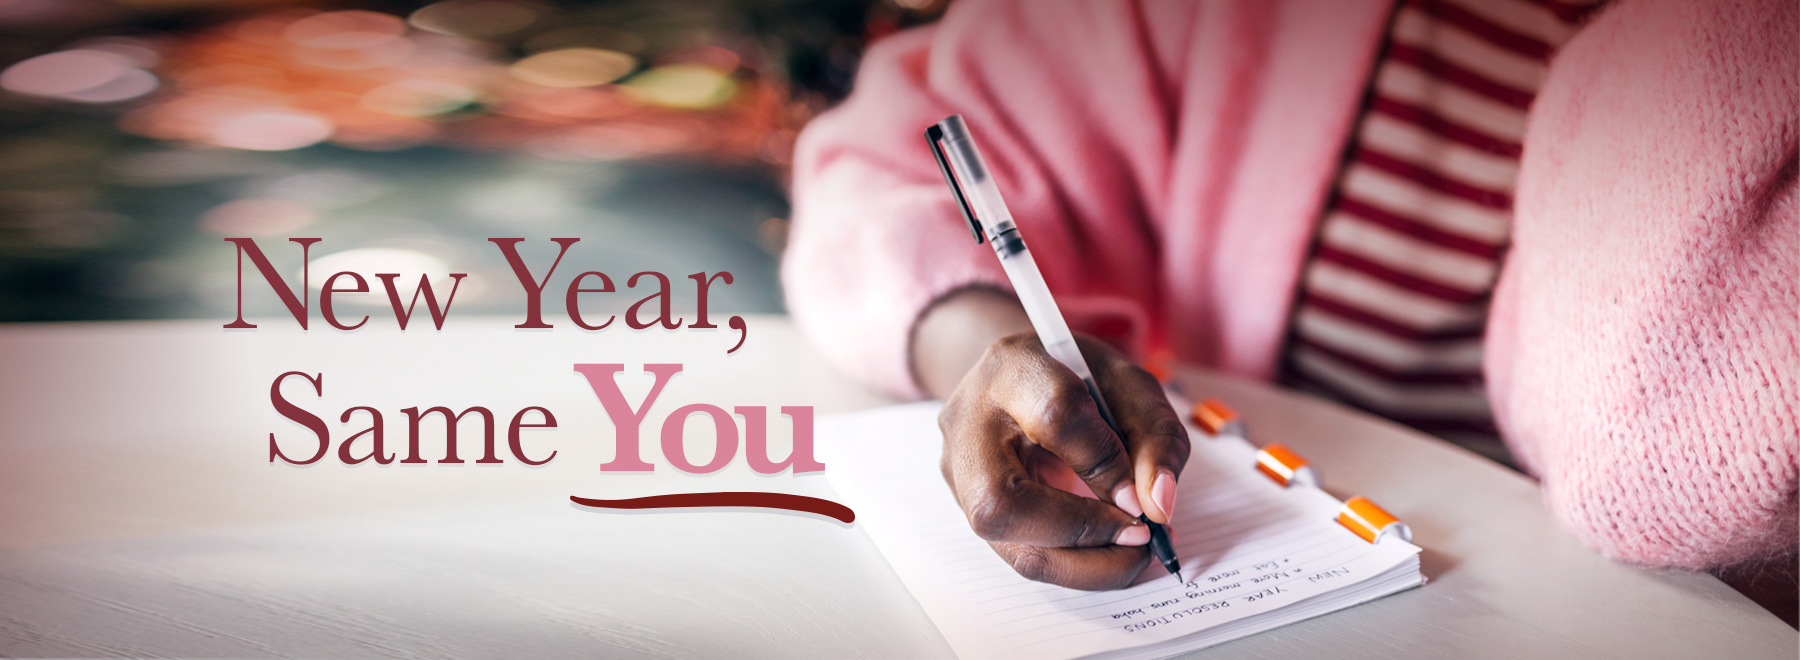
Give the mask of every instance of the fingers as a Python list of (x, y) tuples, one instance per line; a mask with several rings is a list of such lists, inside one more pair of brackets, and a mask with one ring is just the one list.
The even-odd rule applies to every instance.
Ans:
[(986, 364), (1005, 365), (1005, 371), (994, 375), (1006, 385), (993, 390), (989, 397), (1007, 413), (1030, 440), (1050, 451), (1067, 464), (1092, 491), (1134, 517), (1144, 512), (1132, 485), (1133, 465), (1126, 446), (1106, 422), (1085, 383), (1047, 354), (1034, 334), (1022, 334), (1000, 340), (992, 350), (1001, 354), (997, 360), (988, 360)]
[(1011, 426), (1010, 417), (976, 416), (941, 417), (948, 439), (954, 434), (988, 439), (975, 442), (947, 442), (942, 465), (947, 481), (976, 534), (987, 541), (1061, 548), (1096, 547), (1116, 544), (1143, 545), (1150, 540), (1149, 528), (1112, 505), (1051, 487), (1032, 478), (1020, 454), (1029, 448), (1020, 430)]
[[(1185, 427), (1154, 376), (1132, 362), (1122, 359), (1099, 360), (1090, 357), (1089, 362), (1100, 390), (1110, 405), (1124, 446), (1132, 463), (1132, 479), (1145, 514), (1156, 523), (1168, 524), (1174, 512), (1176, 481), (1187, 461), (1192, 446)], [(1084, 355), (1107, 355), (1111, 349), (1097, 342), (1085, 341), (1080, 345)]]
[(1077, 589), (1092, 590), (1118, 589), (1128, 586), (1149, 562), (1151, 555), (1145, 547), (1113, 546), (1090, 548), (1050, 548), (1010, 543), (990, 543), (991, 547), (1017, 572), (1028, 579)]
[(1019, 475), (1006, 478), (1000, 484), (980, 484), (971, 487), (964, 505), (972, 530), (984, 540), (1057, 548), (1077, 548), (1121, 545), (1142, 546), (1150, 541), (1150, 532), (1147, 526), (1105, 502), (1082, 497), (1043, 485)]
[[(951, 392), (939, 417), (945, 445), (940, 468), (972, 529), (1024, 577), (1085, 590), (1125, 587), (1149, 562), (1149, 528), (1137, 516), (1165, 521), (1172, 504), (1147, 507), (1148, 498), (1160, 496), (1173, 501), (1173, 479), (1187, 459), (1187, 436), (1155, 380), (1117, 352), (1097, 342), (1083, 341), (1082, 350), (1096, 376), (1095, 383), (1121, 422), (1119, 433), (1109, 426), (1086, 383), (1047, 354), (1034, 334), (1025, 333), (997, 341)], [(1068, 490), (1077, 480), (1103, 499), (1084, 498)]]

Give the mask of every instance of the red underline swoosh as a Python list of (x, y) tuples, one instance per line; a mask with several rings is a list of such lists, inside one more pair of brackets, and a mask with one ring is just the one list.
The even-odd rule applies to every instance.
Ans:
[(855, 513), (848, 507), (830, 500), (782, 493), (756, 492), (704, 492), (698, 493), (673, 494), (611, 500), (571, 496), (570, 500), (576, 504), (589, 507), (608, 509), (640, 509), (714, 507), (745, 507), (779, 509), (823, 515), (846, 523), (854, 523)]

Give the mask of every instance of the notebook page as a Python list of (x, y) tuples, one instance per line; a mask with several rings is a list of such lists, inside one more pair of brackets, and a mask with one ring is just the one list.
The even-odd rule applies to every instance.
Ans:
[(1019, 576), (972, 532), (937, 469), (942, 440), (936, 425), (937, 403), (920, 403), (819, 420), (818, 437), (830, 482), (960, 657), (967, 659), (1027, 657), (1073, 658), (1165, 642), (1358, 584), (1412, 559), (1419, 549), (1394, 538), (1371, 546), (1334, 522), (1339, 502), (1313, 488), (1282, 489), (1254, 470), (1254, 450), (1241, 439), (1210, 439), (1190, 427), (1195, 449), (1182, 475), (1174, 524), (1185, 583), (1163, 571), (1154, 561), (1136, 585), (1119, 591), (1085, 592), (1029, 581)]

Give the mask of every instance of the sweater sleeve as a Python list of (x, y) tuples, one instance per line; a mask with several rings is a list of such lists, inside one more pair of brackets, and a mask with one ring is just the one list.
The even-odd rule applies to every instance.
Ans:
[[(829, 360), (845, 371), (894, 394), (921, 397), (907, 354), (914, 322), (936, 300), (963, 287), (1011, 288), (990, 249), (974, 241), (923, 139), (924, 129), (949, 115), (961, 112), (979, 137), (982, 149), (1072, 326), (1093, 331), (1096, 315), (1143, 330), (1141, 307), (1107, 292), (1153, 289), (1154, 262), (1143, 200), (1156, 198), (1157, 169), (1167, 157), (1167, 115), (1141, 18), (1129, 3), (970, 2), (958, 2), (939, 23), (888, 37), (867, 51), (854, 90), (843, 104), (812, 121), (797, 143), (793, 183), (793, 223), (783, 267), (786, 302), (795, 322)], [(1085, 45), (1079, 53), (1064, 46), (1074, 41)]]
[(1779, 0), (1710, 3), (1628, 0), (1602, 14), (1560, 52), (1532, 109), (1516, 198), (1514, 247), (1496, 292), (1485, 365), (1497, 421), (1518, 459), (1542, 480), (1545, 502), (1565, 527), (1609, 556), (1636, 563), (1699, 569), (1767, 559), (1796, 550), (1797, 404), (1800, 394), (1800, 207), (1796, 187), (1796, 140), (1800, 138), (1796, 6)]

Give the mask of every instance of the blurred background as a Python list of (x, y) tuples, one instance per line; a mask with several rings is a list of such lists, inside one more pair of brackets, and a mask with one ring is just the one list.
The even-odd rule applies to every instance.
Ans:
[[(550, 291), (584, 268), (608, 273), (622, 290), (630, 273), (656, 269), (677, 280), (690, 272), (730, 270), (738, 283), (712, 296), (713, 310), (733, 313), (782, 311), (776, 272), (788, 222), (784, 180), (796, 130), (848, 92), (859, 55), (869, 43), (899, 29), (936, 18), (947, 0), (443, 0), (439, 2), (252, 0), (0, 0), (0, 322), (233, 317), (236, 259), (224, 236), (252, 236), (297, 283), (300, 251), (284, 238), (312, 235), (312, 287), (339, 270), (400, 272), (415, 284), (419, 274), (471, 273), (454, 298), (456, 314), (519, 313), (525, 299), (489, 237), (526, 236), (525, 257), (539, 267), (555, 257), (552, 236), (579, 236)], [(246, 277), (246, 315), (286, 313), (251, 268)], [(594, 296), (593, 310), (630, 305), (636, 295)], [(352, 303), (387, 308), (386, 297), (366, 296)]]

